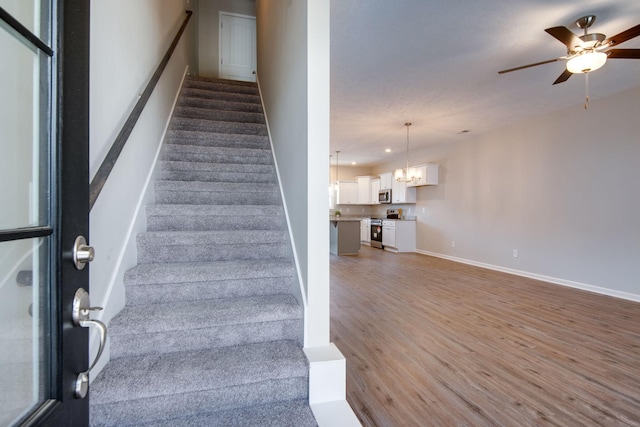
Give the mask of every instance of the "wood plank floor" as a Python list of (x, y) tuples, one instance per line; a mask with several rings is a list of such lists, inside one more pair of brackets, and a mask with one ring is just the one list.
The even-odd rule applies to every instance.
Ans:
[(358, 257), (331, 256), (331, 339), (347, 358), (347, 399), (364, 426), (640, 426), (640, 304), (418, 254), (395, 254), (363, 246)]

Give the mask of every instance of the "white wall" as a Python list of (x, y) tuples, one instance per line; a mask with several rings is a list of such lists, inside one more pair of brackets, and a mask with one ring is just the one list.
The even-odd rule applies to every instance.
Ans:
[[(440, 163), (440, 186), (422, 187), (417, 190), (418, 229), (417, 246), (419, 250), (543, 276), (554, 281), (623, 297), (640, 300), (640, 181), (640, 121), (638, 117), (640, 89), (593, 101), (587, 111), (578, 106), (479, 136), (460, 136), (463, 141), (452, 145), (440, 145), (412, 154), (417, 163), (432, 161)], [(385, 165), (380, 170), (392, 170), (395, 165)], [(513, 249), (518, 249), (518, 258), (513, 257)]]
[[(195, 60), (188, 55), (193, 52), (194, 28), (193, 17), (128, 141), (90, 214), (90, 242), (96, 249), (96, 258), (90, 267), (91, 304), (106, 307), (101, 319), (108, 322), (124, 304), (124, 290), (122, 279), (124, 272), (136, 264), (135, 235), (144, 230), (144, 205), (151, 197), (144, 197), (179, 87), (188, 65)], [(185, 17), (185, 0), (179, 0), (93, 0), (91, 8), (90, 118), (90, 169), (93, 176), (142, 91), (164, 55)], [(107, 357), (103, 356), (102, 364), (106, 363)]]
[(198, 74), (205, 77), (218, 77), (219, 69), (219, 13), (220, 11), (245, 15), (250, 16), (255, 16), (256, 12), (256, 0), (199, 0), (198, 5)]
[(257, 0), (258, 63), (258, 79), (262, 92), (265, 108), (292, 233), (293, 246), (301, 276), (303, 291), (307, 297), (307, 307), (305, 319), (305, 346), (310, 347), (329, 345), (329, 240), (327, 222), (327, 189), (329, 166), (329, 92), (330, 88), (329, 57), (329, 2), (324, 0), (289, 1)]

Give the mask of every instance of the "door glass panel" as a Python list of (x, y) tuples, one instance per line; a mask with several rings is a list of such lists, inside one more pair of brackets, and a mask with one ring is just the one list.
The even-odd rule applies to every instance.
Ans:
[(0, 50), (3, 54), (3, 64), (0, 68), (0, 91), (2, 98), (0, 105), (0, 127), (2, 134), (0, 141), (0, 169), (3, 175), (0, 187), (0, 198), (4, 208), (0, 210), (0, 229), (9, 229), (48, 225), (48, 173), (47, 169), (48, 149), (47, 115), (41, 118), (43, 109), (48, 109), (48, 91), (42, 91), (41, 76), (46, 80), (49, 60), (46, 55), (36, 50), (31, 50), (12, 35), (0, 28)]
[(21, 24), (38, 37), (42, 38), (40, 29), (41, 19), (40, 13), (41, 7), (41, 0), (0, 0), (0, 6), (13, 17), (18, 20)]
[[(0, 242), (0, 427), (13, 425), (28, 416), (56, 391), (53, 356), (57, 351), (56, 342), (52, 337), (56, 327), (51, 296), (55, 285), (51, 267), (55, 254), (52, 243), (54, 238), (51, 220), (52, 205), (51, 190), (52, 155), (51, 59), (6, 25), (0, 24), (0, 92), (2, 96), (0, 100), (0, 169), (2, 176), (0, 183), (0, 228), (6, 241)], [(47, 43), (50, 39), (48, 2), (44, 0), (0, 0), (1, 7)], [(46, 227), (45, 237), (27, 238), (24, 233), (26, 227)]]
[(49, 361), (47, 345), (49, 336), (48, 320), (49, 316), (47, 285), (49, 278), (49, 237), (18, 240), (0, 243), (0, 409), (0, 426), (11, 425), (15, 420), (24, 416), (45, 400), (49, 384), (47, 384)]

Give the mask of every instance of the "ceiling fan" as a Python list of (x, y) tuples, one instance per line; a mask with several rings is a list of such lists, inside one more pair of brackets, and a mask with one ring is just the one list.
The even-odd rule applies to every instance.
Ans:
[(567, 55), (553, 59), (499, 71), (498, 73), (501, 74), (562, 60), (566, 60), (566, 70), (554, 81), (554, 85), (566, 81), (575, 73), (587, 73), (595, 70), (603, 66), (608, 58), (640, 59), (640, 49), (615, 49), (611, 48), (640, 35), (640, 24), (626, 30), (614, 36), (607, 38), (604, 34), (587, 32), (596, 19), (596, 15), (588, 15), (578, 19), (575, 24), (585, 32), (582, 36), (577, 36), (570, 30), (563, 26), (553, 27), (545, 29), (546, 32), (567, 46)]

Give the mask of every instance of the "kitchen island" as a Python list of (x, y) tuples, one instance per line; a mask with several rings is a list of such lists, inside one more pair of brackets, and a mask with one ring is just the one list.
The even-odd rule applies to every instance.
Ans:
[(330, 253), (337, 255), (357, 255), (360, 248), (360, 218), (352, 218), (330, 217), (329, 223), (330, 227)]

